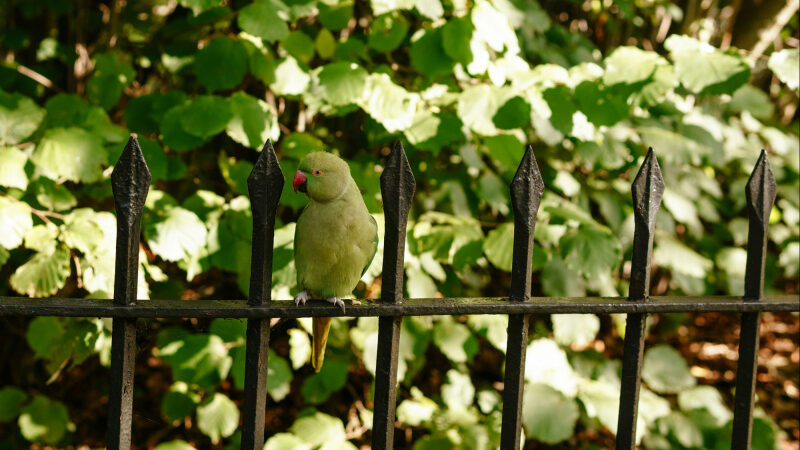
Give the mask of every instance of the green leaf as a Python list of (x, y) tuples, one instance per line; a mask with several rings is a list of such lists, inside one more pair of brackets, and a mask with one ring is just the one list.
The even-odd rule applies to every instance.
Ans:
[(672, 35), (664, 42), (665, 48), (669, 50), (674, 61), (675, 73), (683, 86), (696, 93), (705, 93), (714, 95), (723, 94), (731, 94), (748, 81), (750, 74), (750, 68), (740, 55), (723, 53), (706, 43), (702, 43), (691, 37), (680, 35)]
[(274, 401), (280, 401), (286, 397), (290, 391), (293, 374), (286, 360), (273, 352), (270, 352), (268, 364), (267, 390)]
[(307, 333), (301, 329), (293, 328), (288, 331), (289, 335), (289, 341), (290, 349), (289, 354), (293, 369), (296, 370), (298, 369), (310, 361), (311, 351), (311, 343)]
[(510, 99), (499, 108), (492, 119), (497, 128), (508, 130), (527, 126), (530, 122), (531, 107), (521, 96), (515, 96)]
[(334, 55), (337, 45), (334, 35), (326, 28), (322, 28), (319, 32), (314, 42), (314, 48), (319, 56), (324, 59), (331, 59)]
[(654, 263), (669, 269), (674, 272), (689, 276), (695, 278), (705, 278), (707, 274), (713, 267), (713, 262), (709, 259), (699, 254), (676, 239), (665, 236), (659, 236), (656, 242), (658, 243), (653, 256), (653, 263)]
[(320, 97), (330, 104), (336, 106), (342, 106), (359, 102), (364, 96), (366, 87), (367, 73), (364, 69), (353, 63), (343, 62), (324, 65), (318, 74), (320, 92), (319, 93)]
[(387, 74), (370, 74), (367, 78), (367, 92), (360, 105), (365, 111), (390, 132), (397, 132), (407, 128), (412, 124), (420, 94), (410, 93), (403, 88), (393, 83)]
[(301, 31), (293, 31), (284, 39), (280, 42), (285, 50), (296, 59), (307, 64), (314, 56), (314, 43), (308, 35)]
[(800, 50), (796, 49), (787, 48), (782, 50), (772, 53), (768, 61), (768, 67), (775, 73), (777, 77), (791, 89), (798, 91), (800, 81)]
[(206, 140), (224, 130), (228, 123), (233, 117), (231, 110), (231, 106), (227, 100), (223, 97), (212, 95), (207, 95), (194, 98), (185, 106), (180, 121), (182, 127), (188, 133)]
[(568, 267), (568, 266), (559, 256), (555, 256), (545, 264), (542, 270), (540, 277), (543, 292), (548, 296), (563, 297), (580, 297), (586, 295), (585, 283), (578, 273)]
[(579, 416), (579, 408), (575, 401), (549, 386), (541, 383), (534, 383), (526, 387), (524, 393), (522, 418), (526, 434), (530, 438), (534, 438), (544, 443), (552, 445), (563, 441), (572, 436), (575, 425)]
[(551, 316), (553, 328), (553, 333), (555, 341), (564, 346), (570, 346), (575, 345), (579, 347), (585, 346), (596, 338), (600, 328), (600, 321), (598, 317), (592, 314), (560, 314)]
[(173, 440), (157, 445), (153, 450), (195, 450), (195, 447), (182, 440)]
[(543, 93), (543, 98), (547, 103), (551, 111), (550, 121), (553, 127), (564, 134), (571, 134), (573, 127), (573, 114), (579, 110), (574, 101), (573, 95), (569, 88), (565, 86), (558, 86), (547, 89)]
[(475, 395), (475, 389), (471, 381), (469, 374), (465, 374), (451, 368), (447, 373), (447, 382), (441, 387), (442, 399), (449, 409), (455, 411), (465, 411), (473, 404)]
[(152, 251), (167, 261), (177, 261), (194, 257), (199, 254), (206, 244), (207, 230), (202, 221), (192, 212), (180, 207), (168, 206), (159, 212), (163, 220), (148, 224), (146, 230), (147, 241)]
[(226, 343), (233, 343), (240, 344), (245, 342), (247, 324), (247, 320), (235, 319), (227, 319), (217, 318), (212, 321), (209, 328), (209, 332), (218, 336)]
[(304, 441), (298, 437), (290, 433), (277, 433), (269, 438), (265, 443), (264, 450), (290, 450), (311, 448), (307, 445), (306, 445)]
[(102, 142), (96, 134), (91, 134), (80, 128), (72, 127), (68, 128), (55, 128), (47, 131), (35, 149), (32, 160), (47, 176), (54, 179), (63, 178), (75, 182), (91, 182), (96, 181), (102, 177), (102, 167), (107, 159), (107, 153), (103, 147)]
[(440, 31), (426, 31), (424, 35), (415, 40), (412, 44), (409, 52), (411, 65), (420, 72), (430, 77), (443, 76), (451, 74), (454, 63), (443, 49), (442, 42), (442, 36)]
[(0, 185), (19, 189), (24, 191), (27, 187), (28, 183), (28, 178), (25, 169), (25, 165), (28, 160), (27, 155), (22, 151), (14, 147), (0, 147)]
[(289, 33), (289, 29), (286, 23), (287, 17), (286, 12), (281, 10), (274, 2), (268, 1), (257, 1), (246, 6), (239, 11), (238, 20), (238, 24), (241, 29), (250, 34), (261, 38), (270, 43), (287, 37)]
[(8, 422), (16, 418), (21, 412), (23, 403), (27, 400), (27, 394), (19, 389), (12, 386), (7, 386), (0, 389), (0, 423)]
[(220, 4), (220, 0), (179, 0), (180, 5), (184, 7), (192, 10), (195, 16), (199, 15), (203, 12), (216, 6)]
[(221, 36), (212, 40), (201, 50), (197, 53), (194, 63), (194, 71), (201, 84), (210, 92), (233, 88), (240, 84), (247, 71), (248, 63), (248, 56), (246, 48), (241, 41), (225, 36)]
[(696, 380), (689, 370), (688, 365), (679, 352), (667, 345), (663, 344), (659, 344), (647, 350), (643, 359), (642, 377), (651, 389), (660, 393), (676, 393), (695, 386)]
[(308, 444), (313, 446), (324, 445), (329, 445), (344, 442), (346, 435), (344, 425), (339, 419), (320, 412), (313, 412), (315, 413), (298, 418), (290, 428), (291, 433), (299, 437)]
[(774, 113), (774, 107), (768, 95), (760, 89), (749, 84), (744, 85), (735, 92), (728, 106), (729, 110), (741, 112), (747, 111), (754, 117), (764, 120), (770, 119)]
[(88, 116), (89, 106), (82, 98), (72, 94), (58, 94), (48, 99), (45, 105), (46, 112), (45, 123), (48, 128), (67, 127), (80, 125), (85, 121)]
[(235, 141), (252, 149), (260, 149), (268, 139), (275, 141), (279, 138), (280, 132), (276, 115), (264, 101), (251, 96), (243, 92), (236, 92), (228, 98), (233, 116), (226, 126), (226, 133)]
[[(313, 374), (305, 379), (301, 391), (304, 399), (307, 403), (318, 404), (323, 403), (335, 392), (341, 389), (346, 384), (349, 365), (343, 362), (335, 360), (326, 360), (319, 372)], [(289, 370), (284, 359), (284, 363), (287, 371)], [(289, 371), (289, 378), (291, 378), (291, 372)]]
[(670, 436), (674, 438), (679, 444), (685, 448), (698, 448), (703, 446), (703, 434), (696, 424), (692, 422), (690, 418), (683, 414), (678, 412), (673, 412), (659, 421), (659, 428), (663, 427), (667, 429)]
[(394, 12), (377, 16), (373, 19), (367, 41), (368, 46), (380, 52), (391, 52), (397, 48), (404, 40), (409, 28), (406, 19), (400, 14)]
[(173, 422), (182, 420), (187, 417), (191, 416), (195, 409), (197, 404), (195, 397), (188, 392), (186, 383), (182, 382), (176, 382), (171, 386), (169, 391), (163, 397), (161, 405), (161, 411), (168, 421)]
[(589, 226), (581, 226), (577, 231), (566, 234), (559, 240), (559, 247), (566, 263), (574, 270), (588, 278), (595, 278), (604, 275), (617, 266), (620, 258), (620, 246), (617, 240), (610, 232)]
[(87, 208), (75, 209), (70, 213), (64, 216), (64, 223), (61, 228), (63, 241), (68, 247), (76, 249), (85, 254), (92, 253), (103, 240), (103, 231), (99, 224), (94, 221), (94, 211)]
[(490, 262), (496, 267), (502, 270), (510, 272), (512, 267), (513, 253), (513, 240), (514, 224), (510, 222), (501, 225), (489, 232), (483, 246), (483, 250)]
[(628, 46), (622, 46), (616, 48), (604, 61), (606, 68), (603, 78), (603, 83), (608, 86), (620, 83), (633, 84), (649, 80), (654, 74), (656, 70), (659, 66), (667, 65), (668, 63), (663, 57), (652, 51), (643, 50), (636, 47)]
[(299, 95), (303, 93), (309, 85), (311, 78), (298, 64), (296, 60), (288, 55), (277, 67), (275, 71), (275, 81), (270, 84), (270, 88), (278, 95)]
[(126, 127), (132, 132), (147, 134), (155, 132), (158, 128), (158, 123), (150, 115), (154, 103), (159, 94), (150, 94), (132, 98), (128, 103), (125, 109), (124, 116)]
[(444, 355), (454, 363), (465, 363), (471, 355), (466, 354), (467, 341), (474, 338), (467, 327), (449, 317), (443, 317), (434, 325), (433, 336), (433, 340), (435, 344)]
[(716, 426), (721, 427), (732, 419), (732, 415), (720, 393), (715, 387), (703, 385), (691, 388), (678, 393), (678, 404), (681, 410), (685, 411), (698, 410), (698, 409), (707, 411), (715, 420)]
[[(159, 355), (168, 362), (172, 369), (174, 381), (183, 381), (190, 385), (196, 385), (205, 390), (213, 390), (228, 374), (232, 364), (232, 360), (222, 340), (216, 335), (199, 334), (182, 336), (170, 342), (173, 346), (160, 345)], [(158, 337), (163, 339), (161, 332)]]
[(30, 99), (22, 95), (15, 93), (6, 93), (0, 89), (0, 145), (12, 145), (20, 143), (34, 132), (38, 127), (44, 116), (44, 111), (40, 108)]
[(167, 175), (167, 157), (162, 147), (157, 142), (143, 138), (139, 138), (138, 141), (149, 170), (151, 174), (152, 181), (156, 181), (166, 179)]
[(337, 1), (323, 0), (318, 3), (319, 13), (318, 18), (321, 24), (327, 29), (336, 31), (345, 28), (353, 16), (354, 1), (350, 0), (341, 0)]
[(99, 105), (107, 110), (111, 109), (117, 102), (122, 93), (124, 88), (133, 81), (135, 77), (135, 73), (130, 63), (120, 61), (119, 56), (115, 53), (101, 53), (95, 55), (95, 69), (87, 85), (87, 91), (88, 97), (91, 102)]
[(234, 433), (238, 427), (239, 421), (239, 411), (235, 403), (226, 396), (219, 393), (214, 393), (212, 397), (205, 403), (197, 407), (197, 425), (200, 431), (209, 436), (213, 444), (218, 444), (222, 437), (228, 437)]
[(431, 421), (435, 412), (439, 409), (439, 406), (433, 401), (425, 397), (423, 393), (416, 387), (411, 387), (411, 394), (412, 398), (403, 400), (397, 407), (397, 418), (401, 423), (412, 426), (419, 426), (424, 423)]
[[(163, 119), (160, 123), (161, 138), (164, 144), (169, 148), (176, 151), (183, 151), (192, 149), (198, 147), (203, 144), (204, 140), (185, 131), (181, 123), (188, 109), (188, 105), (181, 105), (171, 109), (164, 115)], [(168, 170), (168, 174), (172, 171)]]
[(514, 172), (519, 164), (524, 153), (524, 146), (514, 135), (508, 134), (501, 134), (499, 135), (486, 137), (483, 142), (492, 161), (504, 171)]
[(38, 252), (30, 259), (16, 270), (9, 280), (12, 288), (18, 292), (33, 297), (45, 297), (53, 295), (64, 285), (71, 272), (69, 251), (61, 245), (48, 252)]
[(466, 66), (472, 62), (473, 58), (472, 50), (470, 46), (470, 41), (472, 40), (473, 26), (468, 17), (452, 17), (442, 28), (442, 45), (445, 52), (451, 59)]
[(627, 102), (628, 93), (620, 89), (608, 88), (601, 89), (596, 82), (584, 81), (575, 88), (575, 99), (580, 109), (591, 123), (597, 126), (611, 126), (625, 119), (629, 116), (629, 106)]
[(18, 423), (21, 434), (28, 440), (32, 442), (51, 444), (57, 444), (64, 438), (68, 431), (74, 431), (75, 427), (70, 421), (69, 415), (65, 406), (60, 402), (51, 400), (38, 394), (29, 404), (24, 407), (18, 419)]

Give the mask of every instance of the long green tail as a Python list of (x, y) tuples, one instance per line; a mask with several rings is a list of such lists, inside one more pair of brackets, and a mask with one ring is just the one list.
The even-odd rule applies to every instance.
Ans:
[(313, 344), (312, 361), (312, 365), (317, 373), (320, 371), (324, 360), (324, 354), (331, 322), (331, 317), (316, 317), (312, 319), (312, 340)]

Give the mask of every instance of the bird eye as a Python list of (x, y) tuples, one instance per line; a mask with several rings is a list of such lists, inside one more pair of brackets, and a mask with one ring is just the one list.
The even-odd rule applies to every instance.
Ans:
[(313, 174), (318, 177), (321, 176), (322, 172), (320, 169), (317, 169), (313, 171)]

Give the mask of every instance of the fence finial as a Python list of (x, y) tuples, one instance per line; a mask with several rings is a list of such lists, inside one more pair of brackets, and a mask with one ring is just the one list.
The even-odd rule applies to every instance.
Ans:
[(527, 145), (526, 150), (514, 176), (510, 188), (511, 201), (514, 214), (515, 227), (514, 232), (514, 246), (512, 268), (512, 283), (509, 297), (513, 300), (526, 300), (530, 298), (531, 292), (533, 237), (536, 217), (544, 189), (544, 183), (531, 145)]
[(111, 182), (117, 216), (117, 228), (114, 297), (115, 304), (128, 305), (136, 301), (138, 278), (139, 244), (140, 222), (142, 211), (150, 187), (151, 176), (143, 155), (136, 138), (131, 135), (111, 175)]
[[(125, 306), (135, 304), (137, 295), (139, 254), (140, 222), (142, 211), (149, 189), (151, 176), (135, 135), (132, 134), (110, 176), (117, 215), (114, 298), (114, 306)], [(111, 450), (131, 448), (133, 380), (136, 350), (136, 319), (113, 319), (111, 366), (111, 377), (109, 389), (107, 447)]]
[(388, 158), (386, 165), (380, 177), (380, 181), (386, 229), (384, 240), (384, 249), (381, 300), (398, 303), (402, 300), (403, 292), (403, 267), (407, 220), (415, 189), (415, 179), (402, 144), (398, 141)]
[(274, 236), (274, 227), (276, 211), (285, 180), (271, 141), (267, 140), (247, 180), (253, 223), (249, 304), (255, 306), (271, 301), (272, 260)]
[(656, 217), (660, 206), (665, 186), (659, 164), (652, 148), (650, 148), (637, 175), (632, 184), (632, 193), (635, 225), (629, 294), (629, 299), (646, 299), (649, 295), (650, 267)]
[[(747, 254), (745, 273), (744, 300), (749, 301), (760, 301), (763, 297), (764, 271), (765, 264), (769, 218), (777, 192), (777, 186), (768, 161), (766, 151), (762, 149), (745, 189), (749, 219)], [(736, 450), (751, 449), (753, 409), (758, 361), (760, 318), (759, 312), (742, 313), (739, 337), (739, 356), (737, 368), (732, 439), (731, 449)]]
[(771, 170), (766, 151), (762, 150), (746, 186), (746, 195), (749, 220), (747, 258), (745, 274), (745, 298), (752, 299), (760, 299), (763, 295), (763, 283), (769, 218), (777, 192), (777, 185)]

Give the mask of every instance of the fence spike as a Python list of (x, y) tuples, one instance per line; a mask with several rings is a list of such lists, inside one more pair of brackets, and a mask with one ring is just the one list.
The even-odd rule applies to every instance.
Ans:
[[(112, 192), (114, 197), (117, 221), (114, 296), (113, 304), (117, 306), (130, 306), (137, 302), (140, 226), (142, 211), (149, 189), (151, 176), (136, 137), (131, 135), (111, 175)], [(107, 444), (108, 449), (129, 449), (131, 444), (132, 408), (136, 346), (136, 319), (114, 319), (112, 326), (111, 377), (109, 390)]]
[[(766, 151), (762, 150), (745, 188), (749, 221), (744, 293), (745, 300), (760, 301), (763, 297), (764, 272), (767, 244), (767, 234), (770, 214), (776, 196), (777, 186), (769, 164)], [(753, 410), (757, 370), (757, 355), (759, 348), (760, 314), (756, 312), (742, 313), (734, 406), (734, 415), (731, 448), (737, 450), (749, 449), (751, 445)]]
[(398, 141), (388, 158), (380, 179), (385, 221), (384, 253), (381, 292), (381, 300), (401, 303), (403, 295), (404, 254), (406, 234), (407, 219), (415, 190), (415, 179), (402, 144)]
[[(631, 270), (631, 278), (628, 299), (632, 301), (647, 301), (649, 294), (650, 276), (655, 222), (665, 187), (659, 164), (652, 148), (650, 148), (632, 184), (632, 194), (635, 224)], [(627, 314), (618, 417), (616, 449), (635, 449), (639, 390), (641, 383), (641, 368), (645, 337), (646, 313)]]
[(267, 140), (247, 180), (253, 221), (250, 288), (249, 304), (253, 306), (261, 305), (271, 300), (272, 262), (275, 217), (277, 207), (285, 181), (284, 176), (279, 164), (271, 141)]
[[(532, 259), (535, 222), (544, 188), (542, 177), (534, 155), (532, 146), (528, 145), (510, 186), (511, 201), (514, 214), (514, 239), (510, 301), (529, 301), (531, 297)], [(500, 448), (518, 450), (520, 446), (522, 401), (524, 386), (525, 358), (528, 340), (528, 315), (514, 314), (509, 316), (508, 335), (504, 379), (503, 410)]]
[(141, 214), (150, 186), (151, 176), (136, 137), (131, 136), (111, 174), (111, 182), (117, 216), (117, 228), (115, 274), (115, 289), (114, 294), (115, 304), (128, 305), (135, 303), (138, 281), (139, 239)]
[[(250, 292), (248, 304), (251, 308), (271, 304), (272, 266), (275, 218), (278, 203), (285, 180), (271, 142), (267, 140), (247, 180), (251, 206), (253, 225), (251, 260)], [(266, 389), (268, 362), (268, 350), (270, 334), (270, 318), (248, 319), (246, 335), (245, 374), (245, 398), (243, 408), (243, 417), (241, 446), (242, 450), (262, 450), (264, 443), (264, 435), (266, 400), (267, 393)]]
[[(385, 225), (381, 303), (400, 304), (403, 299), (404, 255), (407, 221), (408, 215), (415, 190), (415, 180), (402, 144), (397, 142), (380, 177), (381, 191), (384, 209)], [(402, 316), (385, 316), (379, 318), (379, 330), (376, 365), (372, 443), (373, 450), (393, 449), (396, 398), (397, 370), (400, 332), (402, 321)]]

